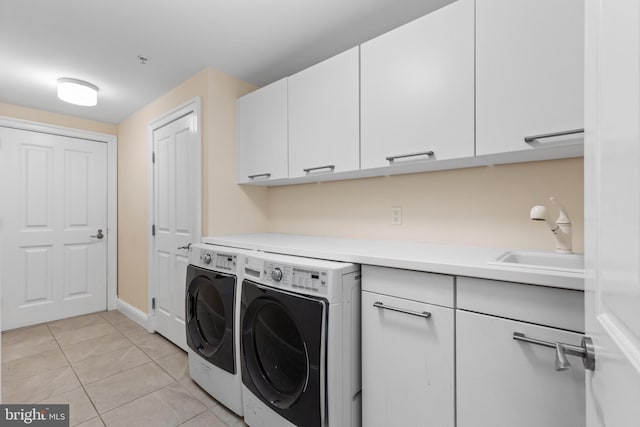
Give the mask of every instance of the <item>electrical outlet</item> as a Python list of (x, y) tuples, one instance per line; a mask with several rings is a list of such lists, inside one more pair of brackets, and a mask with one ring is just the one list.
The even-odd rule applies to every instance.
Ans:
[(401, 225), (402, 223), (402, 208), (399, 206), (392, 206), (391, 211), (391, 224), (394, 225)]

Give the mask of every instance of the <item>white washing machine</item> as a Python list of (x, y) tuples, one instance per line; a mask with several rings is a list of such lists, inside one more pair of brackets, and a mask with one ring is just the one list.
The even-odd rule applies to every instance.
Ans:
[(246, 257), (241, 297), (241, 360), (243, 391), (244, 422), (253, 427), (278, 427), (293, 426), (316, 427), (344, 427), (361, 426), (360, 298), (360, 266), (351, 264), (265, 253)]
[(220, 403), (239, 415), (243, 414), (242, 397), (242, 386), (240, 370), (239, 322), (240, 289), (242, 281), (242, 271), (248, 251), (205, 244), (193, 244), (190, 250), (189, 265), (187, 269), (185, 310), (186, 308), (186, 336), (188, 347), (189, 370), (191, 378)]

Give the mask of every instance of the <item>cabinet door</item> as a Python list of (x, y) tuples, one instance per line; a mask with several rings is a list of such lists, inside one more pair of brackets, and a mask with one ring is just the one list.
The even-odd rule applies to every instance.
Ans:
[[(365, 169), (410, 163), (474, 156), (474, 0), (459, 0), (458, 1), (363, 44), (361, 50), (361, 168)], [(388, 157), (431, 152), (432, 156), (422, 154), (389, 160)]]
[[(432, 426), (445, 427), (454, 425), (454, 319), (453, 309), (362, 291), (362, 378), (363, 426), (371, 427), (406, 426)], [(426, 318), (374, 306), (376, 302), (392, 308), (421, 313), (425, 311), (431, 313), (431, 318)]]
[(555, 371), (555, 349), (513, 340), (513, 332), (519, 332), (528, 337), (551, 342), (559, 341), (579, 346), (582, 334), (458, 310), (456, 314), (456, 353), (457, 427), (489, 426), (494, 427), (537, 427), (541, 426), (560, 427), (585, 427), (585, 402), (584, 369), (581, 359), (568, 356), (572, 365), (568, 371)]
[(484, 155), (539, 148), (570, 143), (581, 143), (582, 135), (540, 139), (529, 144), (524, 141), (524, 137), (583, 128), (584, 70), (584, 0), (477, 0), (476, 13), (476, 66), (477, 126), (476, 143), (478, 155)]
[(238, 117), (238, 183), (247, 183), (287, 178), (287, 79), (285, 78), (255, 91), (238, 99), (237, 103)]
[(356, 47), (289, 77), (289, 177), (293, 178), (311, 175), (358, 170), (359, 166), (359, 48)]

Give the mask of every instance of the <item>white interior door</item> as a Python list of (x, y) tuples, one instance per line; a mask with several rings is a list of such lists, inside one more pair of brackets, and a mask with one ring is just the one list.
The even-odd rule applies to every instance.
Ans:
[(186, 350), (185, 311), (185, 293), (186, 271), (188, 264), (188, 244), (200, 241), (200, 226), (199, 222), (200, 172), (199, 140), (195, 130), (195, 114), (190, 113), (153, 131), (154, 168), (154, 217), (155, 231), (154, 246), (155, 308), (155, 330)]
[(586, 333), (593, 338), (596, 352), (596, 366), (593, 372), (588, 371), (586, 380), (587, 402), (587, 426), (640, 426), (640, 311), (640, 5), (637, 1), (619, 0), (588, 0), (586, 12), (586, 110), (585, 175)]
[(5, 330), (106, 309), (107, 297), (107, 229), (107, 144), (99, 142), (23, 130), (0, 127), (0, 214), (3, 235), (2, 244), (2, 329)]

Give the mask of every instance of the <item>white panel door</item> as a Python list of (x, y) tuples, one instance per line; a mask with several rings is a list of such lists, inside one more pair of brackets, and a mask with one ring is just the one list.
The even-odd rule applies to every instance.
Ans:
[(289, 177), (293, 178), (338, 172), (354, 171), (360, 169), (359, 122), (359, 48), (355, 47), (298, 73), (289, 78), (288, 105), (289, 155)]
[(155, 311), (155, 330), (186, 350), (185, 311), (185, 299), (186, 271), (188, 264), (188, 245), (200, 241), (199, 211), (199, 146), (200, 142), (196, 136), (194, 118), (194, 114), (190, 113), (154, 131), (153, 137), (154, 155), (154, 213), (155, 235), (154, 241)]
[(585, 259), (586, 267), (585, 318), (586, 334), (593, 338), (596, 352), (595, 371), (587, 371), (587, 426), (592, 427), (640, 426), (640, 307), (640, 2), (624, 0), (588, 0), (587, 5), (586, 82), (585, 188)]
[(107, 145), (103, 143), (41, 133), (0, 127), (0, 214), (3, 232), (2, 249), (2, 328), (5, 330), (106, 309), (107, 223)]
[[(450, 427), (454, 425), (454, 309), (363, 291), (362, 296), (362, 425), (368, 427), (409, 426), (427, 426)], [(426, 318), (408, 313), (430, 312), (432, 317)], [(379, 303), (395, 309), (376, 308), (375, 303)]]
[(362, 44), (361, 49), (361, 168), (365, 169), (412, 163), (474, 156), (474, 0), (458, 0), (425, 16)]

